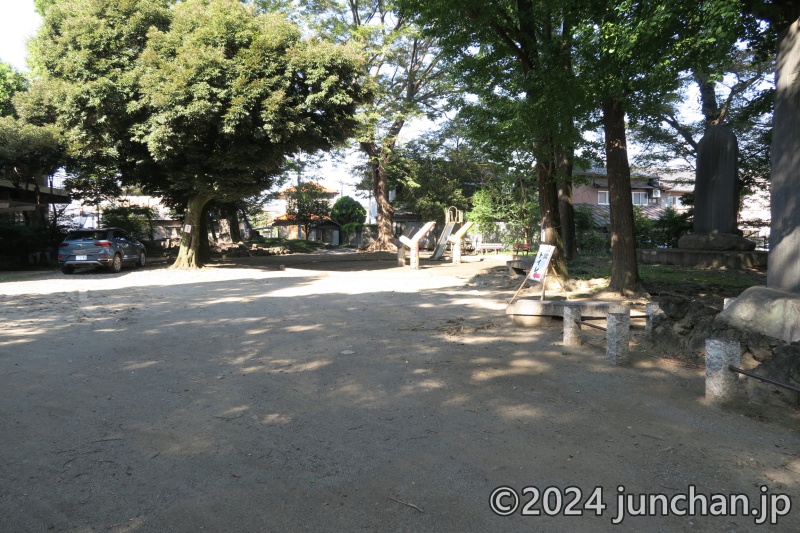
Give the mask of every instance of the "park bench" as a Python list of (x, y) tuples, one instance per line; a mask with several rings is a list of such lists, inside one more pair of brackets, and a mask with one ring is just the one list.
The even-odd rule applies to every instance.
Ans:
[(483, 253), (487, 251), (494, 251), (497, 253), (504, 248), (504, 244), (500, 243), (479, 243), (475, 247), (476, 252), (480, 252)]
[(523, 252), (527, 255), (531, 250), (531, 245), (526, 243), (516, 243), (513, 245), (513, 249), (514, 253)]

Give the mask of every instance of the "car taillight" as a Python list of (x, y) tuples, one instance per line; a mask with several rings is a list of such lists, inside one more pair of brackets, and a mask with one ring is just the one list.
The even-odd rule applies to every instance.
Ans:
[(96, 246), (105, 247), (103, 248), (108, 248), (111, 246), (111, 242), (109, 241), (104, 240), (102, 241), (95, 241), (93, 244)]
[(59, 248), (65, 248), (69, 246), (69, 244), (67, 243), (60, 243)]

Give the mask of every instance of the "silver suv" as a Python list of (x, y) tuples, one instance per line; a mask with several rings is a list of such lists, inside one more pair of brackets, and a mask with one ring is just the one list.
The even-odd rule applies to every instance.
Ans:
[(145, 245), (129, 236), (123, 229), (121, 228), (82, 229), (70, 232), (65, 239), (59, 246), (58, 261), (63, 273), (72, 274), (76, 268), (91, 267), (104, 267), (113, 272), (120, 272), (124, 263), (133, 263), (140, 266), (145, 266), (146, 260)]

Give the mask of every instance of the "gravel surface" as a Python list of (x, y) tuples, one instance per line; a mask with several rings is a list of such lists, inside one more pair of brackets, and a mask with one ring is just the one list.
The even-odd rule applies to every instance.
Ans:
[[(70, 276), (54, 273), (0, 285), (0, 526), (2, 532), (393, 531), (800, 531), (800, 439), (797, 413), (737, 406), (722, 410), (705, 404), (702, 371), (635, 352), (632, 366), (619, 369), (606, 364), (604, 338), (591, 333), (581, 349), (564, 349), (560, 330), (513, 327), (503, 311), (520, 280), (506, 276), (503, 256), (470, 257), (462, 266), (424, 262), (420, 272), (394, 266), (391, 256), (317, 254), (248, 259), (194, 271), (170, 271), (158, 265), (114, 275), (89, 271)], [(796, 506), (774, 526), (756, 524), (759, 516), (628, 516), (618, 525), (618, 486), (638, 504), (640, 494), (680, 495), (695, 487), (698, 494), (744, 494), (760, 509), (763, 486), (767, 501), (780, 505), (786, 497)], [(521, 508), (506, 518), (492, 513), (489, 495), (503, 485), (518, 491)], [(548, 504), (533, 502), (539, 516), (522, 516), (521, 509), (534, 495), (523, 488), (549, 489)], [(606, 507), (597, 517), (589, 496), (601, 493)], [(565, 507), (578, 493), (582, 493), (571, 509), (583, 516), (565, 516)]]

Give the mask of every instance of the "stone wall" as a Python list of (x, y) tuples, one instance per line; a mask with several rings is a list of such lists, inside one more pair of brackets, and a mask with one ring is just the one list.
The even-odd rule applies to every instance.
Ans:
[[(720, 306), (710, 305), (702, 301), (675, 295), (661, 295), (652, 300), (659, 304), (660, 310), (652, 317), (652, 332), (645, 342), (649, 349), (667, 356), (676, 357), (698, 365), (704, 365), (706, 338), (728, 338), (738, 340), (741, 344), (743, 369), (795, 386), (800, 388), (800, 342), (789, 343), (773, 337), (732, 327), (724, 321), (716, 319), (722, 310)], [(798, 393), (747, 377), (748, 400), (760, 403), (800, 406)]]

